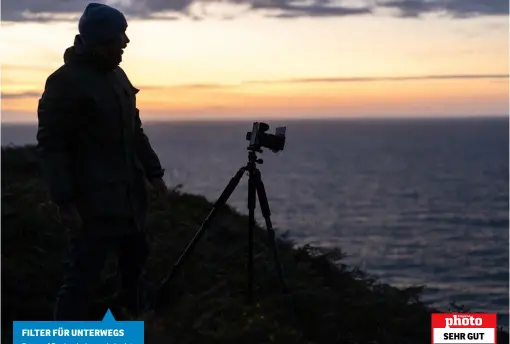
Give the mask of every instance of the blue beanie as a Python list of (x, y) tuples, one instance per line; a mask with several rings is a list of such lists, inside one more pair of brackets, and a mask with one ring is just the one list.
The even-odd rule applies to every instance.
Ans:
[(89, 3), (85, 9), (79, 21), (79, 32), (83, 42), (86, 45), (92, 45), (104, 42), (108, 40), (119, 38), (120, 34), (126, 30), (127, 26), (127, 22), (125, 17), (119, 10), (103, 4), (95, 3)]

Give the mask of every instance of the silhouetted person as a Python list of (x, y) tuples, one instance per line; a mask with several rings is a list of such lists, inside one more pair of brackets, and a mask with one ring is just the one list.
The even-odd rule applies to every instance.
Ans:
[(79, 34), (75, 38), (74, 45), (65, 50), (63, 65), (48, 77), (38, 108), (38, 148), (42, 158), (43, 167), (53, 202), (58, 205), (61, 222), (70, 232), (70, 261), (58, 296), (54, 315), (57, 320), (77, 320), (86, 318), (92, 290), (96, 287), (108, 253), (113, 249), (118, 250), (119, 268), (122, 278), (122, 297), (128, 309), (135, 311), (143, 294), (142, 281), (144, 266), (148, 253), (148, 247), (145, 235), (145, 220), (147, 207), (146, 190), (146, 180), (150, 181), (160, 197), (165, 197), (167, 190), (162, 178), (164, 171), (143, 130), (136, 103), (137, 89), (133, 87), (123, 70), (118, 66), (122, 59), (123, 50), (129, 42), (125, 32), (127, 24), (124, 14), (106, 5), (91, 3), (86, 8), (79, 22)]

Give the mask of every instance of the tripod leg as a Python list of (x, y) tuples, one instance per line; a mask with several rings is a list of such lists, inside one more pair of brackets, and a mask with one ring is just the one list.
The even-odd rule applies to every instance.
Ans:
[(248, 277), (247, 303), (249, 304), (252, 302), (253, 290), (253, 233), (255, 224), (255, 220), (256, 194), (256, 187), (253, 174), (254, 168), (250, 166), (249, 170), (248, 193), (248, 205), (249, 215), (248, 238), (248, 269), (247, 267)]
[[(260, 172), (258, 169), (255, 169), (253, 176), (254, 182), (258, 196), (261, 209), (265, 221), (268, 234), (269, 244), (273, 249), (274, 262), (280, 282), (283, 294), (289, 294), (289, 289), (286, 281), (284, 277), (283, 268), (280, 260), (280, 256), (276, 240), (276, 236), (272, 224), (269, 204)], [(299, 328), (304, 325), (300, 320), (298, 316), (298, 311), (295, 304), (291, 299), (287, 299), (287, 303), (290, 310), (290, 317), (292, 321)]]
[(222, 206), (226, 204), (227, 201), (239, 183), (246, 170), (246, 167), (241, 167), (225, 188), (221, 195), (214, 204), (212, 209), (193, 238), (172, 268), (170, 272), (161, 282), (158, 298), (158, 304), (163, 307), (164, 301), (164, 294), (167, 290), (170, 282), (182, 265), (184, 261), (196, 244), (215, 215), (217, 210)]
[(259, 170), (255, 169), (253, 173), (253, 177), (260, 204), (262, 214), (265, 220), (268, 235), (269, 245), (271, 245), (273, 249), (274, 259), (275, 266), (279, 277), (283, 293), (288, 293), (288, 287), (284, 277), (283, 269), (282, 265), (280, 261), (280, 257), (278, 247), (276, 241), (276, 237), (275, 232), (272, 225), (270, 208), (261, 175)]

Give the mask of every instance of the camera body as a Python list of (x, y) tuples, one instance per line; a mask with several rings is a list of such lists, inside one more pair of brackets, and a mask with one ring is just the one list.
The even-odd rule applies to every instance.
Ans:
[(261, 152), (261, 148), (264, 147), (269, 149), (275, 153), (284, 149), (285, 143), (285, 139), (286, 127), (277, 127), (274, 134), (265, 133), (269, 130), (269, 125), (265, 123), (261, 122), (254, 122), (253, 127), (251, 132), (247, 132), (246, 136), (246, 140), (250, 141), (248, 149)]

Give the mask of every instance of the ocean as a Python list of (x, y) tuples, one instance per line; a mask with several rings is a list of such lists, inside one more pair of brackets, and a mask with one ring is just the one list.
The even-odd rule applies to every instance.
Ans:
[[(259, 166), (267, 192), (275, 228), (299, 245), (310, 244), (325, 247), (340, 247), (348, 256), (344, 261), (365, 271), (369, 274), (395, 286), (427, 285), (423, 299), (443, 308), (453, 300), (475, 311), (501, 313), (503, 322), (508, 323), (509, 285), (509, 126), (507, 118), (463, 119), (269, 120), (270, 132), (274, 134), (275, 126), (287, 126), (287, 138), (284, 150), (277, 153), (266, 150), (259, 155), (265, 162)], [(246, 132), (251, 130), (252, 122), (244, 121), (230, 122), (212, 121), (208, 122), (178, 122), (146, 123), (145, 129), (167, 172), (166, 181), (171, 187), (182, 183), (184, 191), (203, 195), (214, 202), (236, 171), (247, 162)], [(35, 126), (2, 124), (2, 145), (35, 143)], [(228, 203), (243, 213), (247, 213), (247, 175), (232, 195)], [(258, 205), (256, 218), (263, 224)]]

